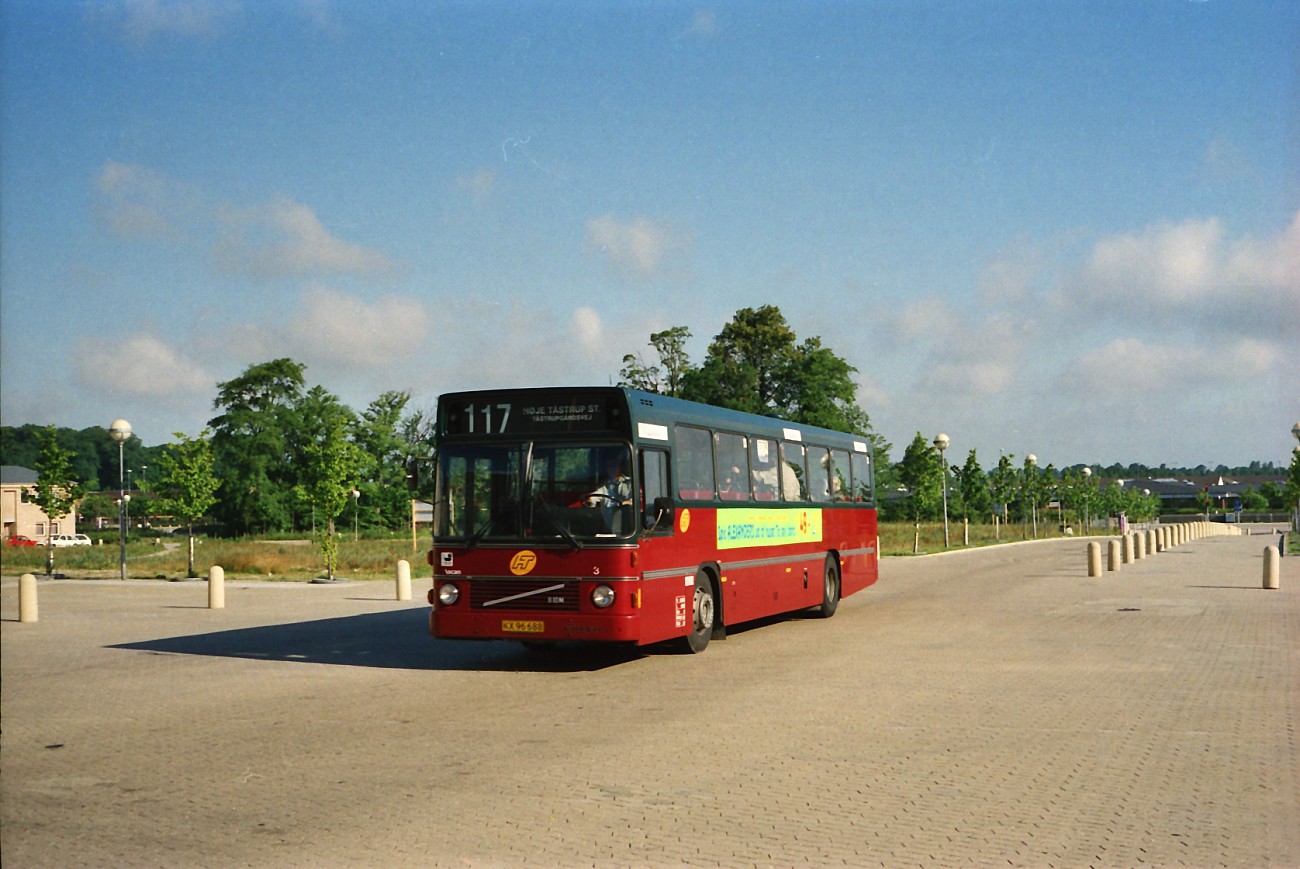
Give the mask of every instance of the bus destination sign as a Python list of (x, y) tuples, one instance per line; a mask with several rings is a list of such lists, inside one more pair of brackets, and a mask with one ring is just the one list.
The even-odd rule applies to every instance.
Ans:
[(515, 435), (560, 434), (574, 432), (605, 432), (616, 430), (619, 422), (617, 409), (607, 395), (560, 393), (549, 396), (497, 393), (454, 396), (444, 399), (443, 432), (449, 435)]

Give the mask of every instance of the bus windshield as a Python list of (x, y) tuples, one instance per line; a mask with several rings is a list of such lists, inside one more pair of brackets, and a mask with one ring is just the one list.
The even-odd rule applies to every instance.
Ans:
[(520, 442), (512, 443), (447, 444), (439, 449), (434, 538), (464, 541), (473, 545), (496, 542), (565, 543), (579, 548), (587, 542), (607, 542), (632, 535), (636, 529), (629, 445), (621, 444)]

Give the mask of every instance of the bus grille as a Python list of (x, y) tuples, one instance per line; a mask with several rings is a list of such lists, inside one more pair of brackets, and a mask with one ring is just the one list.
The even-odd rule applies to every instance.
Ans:
[(477, 578), (471, 583), (470, 600), (471, 608), (504, 611), (553, 612), (577, 612), (579, 608), (579, 587), (577, 581), (494, 579)]

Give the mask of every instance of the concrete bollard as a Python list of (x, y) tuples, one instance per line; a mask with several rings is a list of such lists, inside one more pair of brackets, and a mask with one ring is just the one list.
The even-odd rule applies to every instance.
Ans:
[(407, 601), (411, 600), (411, 589), (410, 566), (409, 562), (405, 560), (399, 560), (396, 564), (396, 599), (399, 601)]
[(1278, 589), (1280, 585), (1280, 552), (1276, 546), (1269, 546), (1264, 548), (1263, 585), (1263, 589)]
[(1108, 544), (1108, 570), (1113, 571), (1120, 571), (1122, 562), (1122, 545), (1120, 541), (1116, 539), (1111, 539)]
[(1095, 577), (1100, 576), (1102, 571), (1101, 552), (1101, 547), (1099, 542), (1094, 541), (1087, 544), (1088, 574), (1089, 577)]
[(19, 622), (38, 622), (38, 606), (36, 577), (32, 574), (28, 573), (21, 575), (19, 583)]
[(208, 609), (217, 609), (225, 607), (224, 581), (224, 571), (222, 567), (214, 565), (208, 571)]
[(1146, 532), (1147, 553), (1150, 555), (1155, 555), (1159, 551), (1157, 545), (1158, 536), (1155, 530), (1153, 529)]
[(1144, 532), (1136, 532), (1133, 534), (1135, 549), (1135, 559), (1140, 560), (1146, 558), (1146, 537)]
[(1133, 534), (1125, 534), (1122, 539), (1123, 551), (1123, 563), (1130, 564), (1135, 561), (1135, 546)]

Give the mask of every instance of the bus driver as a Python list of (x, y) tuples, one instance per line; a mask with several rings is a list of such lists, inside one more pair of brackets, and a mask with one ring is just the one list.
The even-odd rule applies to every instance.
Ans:
[(632, 505), (632, 486), (623, 461), (618, 455), (610, 457), (606, 465), (605, 481), (588, 495), (588, 506), (602, 509), (605, 529), (613, 531), (614, 508)]

